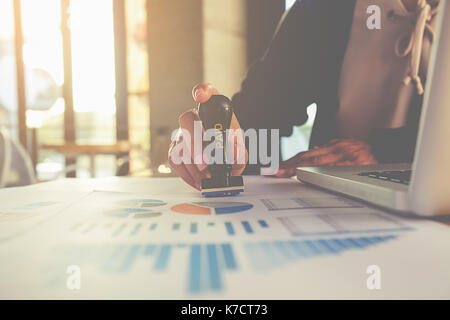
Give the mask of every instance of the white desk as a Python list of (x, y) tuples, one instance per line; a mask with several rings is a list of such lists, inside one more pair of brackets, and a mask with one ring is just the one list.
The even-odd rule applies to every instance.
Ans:
[[(258, 177), (245, 177), (245, 193), (242, 197), (228, 198), (224, 201), (247, 201), (255, 205), (251, 214), (208, 217), (174, 214), (168, 210), (163, 216), (169, 217), (159, 224), (168, 227), (155, 236), (150, 233), (135, 237), (127, 236), (121, 243), (117, 238), (110, 243), (129, 245), (131, 255), (133, 246), (148, 246), (156, 242), (160, 256), (164, 245), (170, 244), (174, 254), (172, 264), (163, 272), (159, 270), (149, 271), (143, 257), (133, 265), (127, 273), (98, 275), (98, 270), (80, 262), (85, 279), (81, 290), (69, 290), (56, 284), (48, 280), (41, 282), (35, 279), (42, 276), (36, 273), (36, 268), (49, 269), (43, 262), (48, 258), (42, 252), (59, 243), (66, 245), (71, 237), (63, 223), (78, 213), (83, 214), (91, 209), (83, 200), (27, 233), (13, 238), (0, 244), (0, 259), (5, 262), (0, 270), (0, 298), (203, 298), (216, 299), (347, 298), (379, 299), (406, 298), (450, 298), (450, 233), (446, 226), (434, 222), (405, 219), (391, 216), (415, 231), (399, 232), (394, 240), (371, 246), (367, 249), (354, 249), (303, 257), (291, 247), (284, 251), (291, 241), (322, 241), (324, 236), (293, 236), (294, 232), (290, 229), (291, 235), (278, 236), (275, 232), (267, 236), (257, 224), (258, 219), (264, 219), (272, 225), (285, 216), (292, 219), (299, 217), (309, 224), (308, 217), (318, 215), (322, 218), (354, 212), (380, 212), (373, 208), (347, 208), (267, 211), (261, 203), (261, 198), (272, 197), (278, 199), (331, 197), (328, 193), (316, 190), (291, 179), (281, 179)], [(101, 209), (101, 198), (112, 196), (106, 191), (119, 192), (111, 197), (119, 199), (130, 197), (126, 192), (160, 198), (169, 203), (202, 201), (198, 191), (191, 189), (178, 178), (105, 178), (101, 179), (65, 179), (21, 188), (0, 190), (0, 200), (8, 202), (13, 195), (20, 194), (25, 202), (28, 197), (34, 197), (72, 193), (74, 198), (85, 192), (90, 197), (98, 197), (100, 203), (90, 202)], [(184, 241), (191, 250), (196, 243), (202, 243), (206, 237), (210, 247), (202, 247), (209, 260), (202, 262), (201, 283), (207, 282), (207, 289), (192, 293), (187, 289), (189, 266), (192, 262), (187, 249), (175, 249)], [(240, 228), (233, 238), (225, 233), (225, 228), (212, 232), (201, 238), (186, 231), (175, 235), (172, 226), (177, 222), (189, 224), (192, 219), (198, 222), (199, 233), (215, 223), (217, 227), (225, 221), (240, 223), (243, 218), (253, 224), (255, 232), (251, 234), (239, 235), (245, 229)], [(205, 279), (211, 271), (211, 253), (223, 243), (233, 245), (238, 270), (228, 270), (222, 258), (216, 258), (220, 272), (220, 288), (215, 287), (211, 280)], [(368, 290), (366, 269), (371, 265), (380, 266), (382, 286), (380, 290)], [(262, 257), (250, 258), (267, 243), (272, 247), (272, 258), (260, 264), (263, 268), (251, 264), (248, 260), (258, 261)], [(107, 239), (97, 235), (86, 240), (82, 238), (73, 241), (79, 247), (91, 244), (94, 239), (100, 244), (109, 243)], [(51, 271), (64, 279), (66, 275), (63, 267)], [(92, 253), (87, 262), (99, 260), (102, 254)], [(86, 234), (93, 225), (99, 229), (98, 222), (88, 224)], [(255, 247), (255, 252), (243, 249), (249, 244)], [(68, 251), (63, 251), (52, 256), (62, 258)], [(373, 232), (365, 235), (371, 239), (379, 233)], [(340, 234), (325, 236), (329, 241)], [(280, 222), (279, 231), (287, 232)], [(142, 230), (149, 230), (148, 226), (143, 224)], [(344, 237), (354, 237), (354, 233), (349, 233)]]

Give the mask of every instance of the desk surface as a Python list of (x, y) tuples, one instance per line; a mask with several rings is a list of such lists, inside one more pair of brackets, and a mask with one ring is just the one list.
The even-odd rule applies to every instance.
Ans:
[[(179, 204), (206, 205), (200, 194), (176, 178), (114, 178), (96, 179), (66, 179), (25, 187), (0, 190), (0, 228), (6, 226), (1, 219), (2, 215), (18, 198), (24, 202), (36, 199), (45, 204), (50, 199), (63, 201), (72, 197), (74, 202), (31, 230), (0, 243), (0, 289), (0, 298), (120, 298), (189, 299), (193, 298), (224, 299), (358, 298), (366, 299), (419, 298), (450, 298), (450, 234), (447, 227), (431, 221), (402, 218), (347, 200), (302, 184), (293, 179), (280, 179), (260, 177), (245, 177), (246, 190), (243, 196), (224, 199), (213, 199), (209, 205), (212, 209), (216, 200), (224, 207), (229, 200), (242, 212), (230, 214), (180, 214), (174, 208)], [(156, 211), (151, 207), (149, 220), (123, 216), (114, 209), (101, 212), (113, 202), (127, 203), (146, 198), (162, 199), (165, 205)], [(73, 291), (65, 289), (67, 264), (80, 265), (84, 279), (82, 290)], [(382, 289), (368, 289), (369, 266), (381, 269)], [(322, 201), (329, 204), (344, 201), (349, 206), (335, 207), (317, 206)], [(307, 233), (310, 228), (324, 230), (332, 226), (337, 232)], [(316, 207), (300, 207), (306, 204), (316, 203)], [(29, 207), (21, 205), (20, 214)], [(283, 207), (288, 203), (299, 208)], [(396, 228), (383, 229), (387, 224)], [(131, 212), (141, 212), (141, 208)]]

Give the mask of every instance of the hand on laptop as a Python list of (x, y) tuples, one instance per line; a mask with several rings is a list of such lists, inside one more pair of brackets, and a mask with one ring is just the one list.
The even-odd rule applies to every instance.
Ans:
[[(188, 163), (175, 164), (172, 158), (172, 151), (176, 145), (184, 143), (182, 132), (180, 129), (177, 139), (173, 141), (169, 150), (169, 163), (173, 170), (177, 172), (183, 180), (196, 189), (200, 190), (201, 180), (210, 177), (206, 163), (196, 164), (193, 161), (203, 155), (193, 154), (194, 146), (194, 121), (200, 121), (200, 120), (196, 107), (182, 114), (179, 119), (180, 128), (189, 131), (191, 138), (189, 143), (184, 146), (185, 150), (189, 150), (191, 157), (191, 161)], [(209, 100), (212, 95), (219, 94), (218, 90), (210, 84), (199, 84), (193, 88), (192, 94), (194, 99), (197, 103), (203, 103)], [(245, 164), (248, 159), (248, 154), (242, 139), (234, 139), (235, 157), (238, 155), (237, 149), (242, 147), (245, 151), (245, 163), (243, 164), (234, 164), (232, 174), (235, 175), (240, 175), (245, 168)], [(230, 128), (235, 130), (240, 128), (239, 123), (234, 114), (233, 115)], [(208, 145), (207, 141), (203, 146)]]
[(289, 177), (295, 175), (295, 167), (332, 166), (343, 166), (376, 164), (377, 162), (371, 151), (371, 147), (366, 142), (354, 139), (334, 139), (324, 146), (318, 147), (308, 151), (299, 153), (293, 157), (281, 163), (279, 171), (274, 175), (277, 177)]

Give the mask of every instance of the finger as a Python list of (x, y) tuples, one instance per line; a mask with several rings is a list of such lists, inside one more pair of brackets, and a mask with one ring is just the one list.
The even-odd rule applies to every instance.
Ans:
[(194, 179), (192, 178), (190, 174), (185, 167), (184, 164), (175, 164), (172, 160), (170, 156), (168, 162), (170, 166), (183, 180), (191, 186), (195, 188), (196, 188)]
[(195, 181), (193, 177), (192, 177), (184, 164), (180, 164), (176, 170), (182, 179), (192, 187), (198, 190), (200, 190), (199, 184)]
[(337, 144), (340, 141), (335, 139), (335, 140), (324, 146), (315, 148), (307, 151), (301, 152), (289, 159), (284, 161), (280, 163), (280, 168), (288, 168), (292, 167), (306, 159), (310, 159), (316, 157), (336, 152), (337, 148)]
[(347, 160), (343, 160), (345, 161), (337, 161), (339, 162), (329, 164), (329, 166), (351, 166), (356, 165), (355, 161)]
[(199, 103), (203, 103), (209, 100), (209, 99), (212, 95), (219, 94), (218, 90), (213, 86), (209, 84), (202, 83), (197, 85), (193, 88), (192, 93), (194, 100)]
[(194, 183), (196, 189), (200, 190), (201, 188), (201, 180), (207, 177), (206, 176), (206, 175), (198, 170), (197, 166), (192, 164), (186, 164), (184, 166), (188, 172), (190, 176), (191, 176)]
[(325, 166), (340, 161), (345, 158), (346, 155), (342, 153), (338, 154), (332, 153), (330, 154), (324, 155), (312, 158), (307, 158), (309, 159), (302, 160), (296, 165), (297, 167), (308, 166)]
[(337, 145), (338, 144), (334, 143), (333, 144), (320, 147), (304, 152), (302, 156), (301, 155), (301, 159), (305, 159), (317, 157), (329, 154), (335, 152)]
[[(205, 162), (203, 158), (203, 140), (201, 136), (204, 130), (200, 133), (200, 137), (196, 137), (194, 132), (195, 122), (200, 121), (198, 113), (194, 110), (189, 110), (181, 115), (179, 119), (179, 124), (181, 129), (183, 130), (184, 134), (189, 135), (189, 137), (183, 137), (183, 143), (185, 143), (185, 148), (188, 153), (189, 151), (189, 158), (191, 159), (191, 163), (197, 165), (199, 171), (203, 171), (207, 168), (207, 164)], [(195, 138), (199, 138), (202, 140), (197, 142), (200, 146), (200, 150), (195, 150)]]
[(229, 148), (233, 148), (234, 156), (233, 168), (232, 175), (240, 175), (245, 168), (248, 161), (248, 153), (245, 146), (245, 143), (240, 125), (235, 115), (233, 113), (232, 120), (230, 126), (230, 134), (228, 138)]
[(301, 152), (292, 157), (287, 160), (281, 162), (280, 165), (280, 169), (285, 169), (290, 168), (294, 166), (299, 162), (301, 161), (302, 157), (305, 152)]
[(280, 169), (275, 173), (275, 177), (282, 178), (288, 178), (294, 175), (296, 171), (296, 168), (292, 167), (293, 168)]

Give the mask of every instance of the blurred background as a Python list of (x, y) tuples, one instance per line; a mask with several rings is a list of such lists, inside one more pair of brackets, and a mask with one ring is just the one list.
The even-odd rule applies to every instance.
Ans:
[[(194, 105), (191, 96), (192, 86), (203, 81), (213, 83), (224, 95), (231, 96), (237, 92), (251, 62), (261, 56), (270, 40), (281, 16), (295, 1), (274, 0), (18, 0), (0, 0), (0, 127), (7, 130), (12, 138), (17, 140), (26, 152), (38, 182), (65, 177), (101, 177), (119, 175), (144, 176), (169, 176), (173, 174), (167, 164), (167, 152), (172, 131), (177, 127), (178, 115)], [(311, 106), (309, 124), (300, 128), (294, 128), (293, 135), (282, 140), (283, 159), (307, 148), (309, 134), (314, 117), (314, 106)]]

